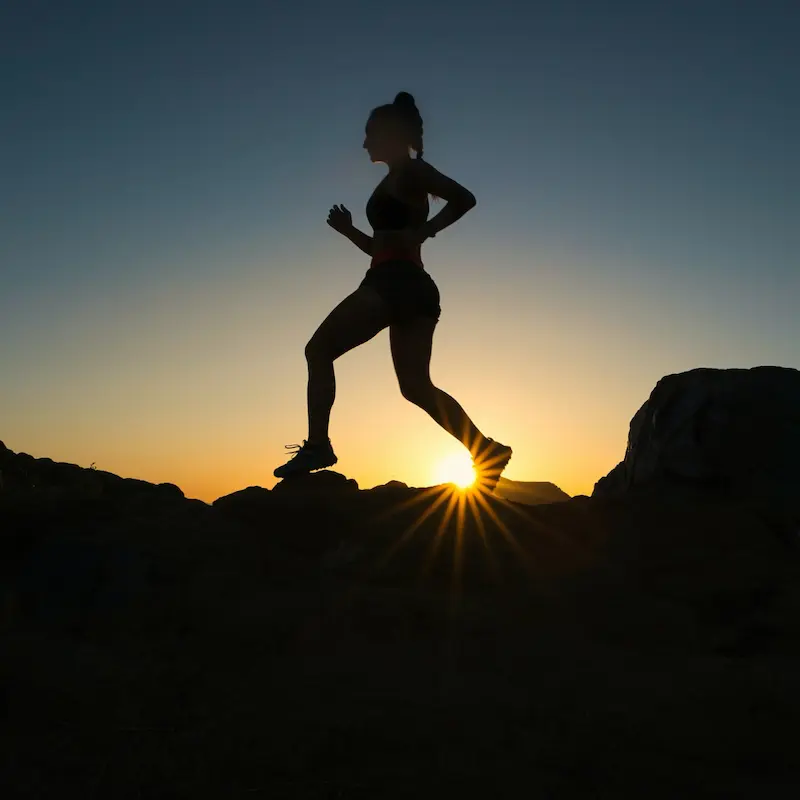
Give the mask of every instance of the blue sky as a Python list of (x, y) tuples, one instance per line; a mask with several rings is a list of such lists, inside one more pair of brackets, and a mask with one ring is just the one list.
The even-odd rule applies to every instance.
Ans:
[[(365, 200), (383, 173), (361, 150), (367, 112), (404, 89), (415, 95), (425, 123), (425, 157), (476, 194), (477, 208), (426, 246), (425, 260), (442, 293), (443, 316), (434, 346), (433, 379), (457, 397), (486, 432), (516, 446), (509, 478), (554, 480), (573, 493), (584, 492), (622, 456), (629, 419), (662, 375), (698, 366), (800, 365), (799, 289), (800, 199), (799, 6), (790, 2), (539, 2), (447, 3), (197, 2), (8, 0), (0, 11), (2, 122), (0, 361), (3, 366), (0, 435), (12, 449), (179, 484), (192, 496), (212, 497), (245, 484), (272, 485), (271, 469), (283, 459), (282, 444), (305, 437), (305, 342), (328, 311), (358, 284), (367, 266), (364, 256), (324, 224), (330, 205), (344, 202), (365, 230)], [(340, 391), (331, 426), (341, 468), (367, 485), (395, 478), (421, 484), (430, 479), (429, 464), (457, 446), (398, 395), (384, 334), (337, 363)]]

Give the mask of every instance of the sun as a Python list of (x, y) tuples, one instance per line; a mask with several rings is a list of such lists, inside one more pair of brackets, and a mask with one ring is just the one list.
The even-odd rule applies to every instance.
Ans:
[(461, 488), (466, 488), (474, 484), (476, 477), (470, 455), (466, 452), (446, 456), (437, 463), (434, 473), (436, 483), (452, 483)]

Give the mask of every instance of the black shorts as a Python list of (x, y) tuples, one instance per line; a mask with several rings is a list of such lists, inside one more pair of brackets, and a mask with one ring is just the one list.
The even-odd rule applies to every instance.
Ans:
[(375, 290), (389, 307), (391, 324), (404, 323), (416, 317), (431, 317), (438, 320), (441, 312), (439, 291), (433, 279), (424, 269), (413, 261), (401, 259), (392, 259), (380, 263), (369, 268), (359, 287), (367, 286)]

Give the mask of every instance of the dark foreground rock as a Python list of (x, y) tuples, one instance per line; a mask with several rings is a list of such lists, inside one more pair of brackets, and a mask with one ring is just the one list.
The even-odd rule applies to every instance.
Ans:
[(750, 369), (697, 369), (664, 377), (632, 419), (624, 461), (596, 484), (594, 496), (618, 496), (641, 487), (684, 485), (727, 490), (732, 494), (792, 501), (797, 498), (800, 481), (800, 370), (763, 366)]
[(135, 502), (80, 486), (50, 495), (38, 484), (0, 493), (0, 791), (3, 797), (174, 797), (409, 798), (484, 794), (493, 797), (794, 797), (800, 785), (794, 735), (800, 721), (800, 559), (796, 540), (778, 534), (758, 508), (691, 487), (527, 506), (500, 499), (394, 485), (361, 492), (337, 478), (321, 478), (328, 489), (315, 495), (254, 487), (223, 497), (210, 506), (138, 487)]
[(300, 494), (307, 498), (312, 498), (331, 493), (337, 494), (357, 492), (359, 488), (357, 482), (353, 479), (349, 479), (340, 473), (330, 470), (323, 470), (310, 474), (298, 475), (283, 479), (276, 484), (272, 491), (281, 495)]

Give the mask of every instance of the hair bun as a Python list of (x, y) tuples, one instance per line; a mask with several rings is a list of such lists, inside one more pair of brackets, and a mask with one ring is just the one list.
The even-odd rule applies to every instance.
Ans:
[(405, 108), (416, 108), (415, 100), (411, 94), (402, 90), (396, 96), (393, 104)]

